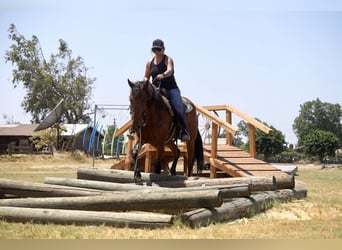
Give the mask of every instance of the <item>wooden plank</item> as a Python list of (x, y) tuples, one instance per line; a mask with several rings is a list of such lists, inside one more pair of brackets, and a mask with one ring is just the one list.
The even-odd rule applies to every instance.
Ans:
[(236, 171), (237, 174), (239, 174), (239, 176), (246, 176), (244, 177), (253, 176), (268, 176), (283, 175), (287, 175), (287, 174), (280, 171), (248, 171), (242, 170), (244, 171), (239, 170), (241, 171)]
[(249, 123), (253, 124), (254, 126), (262, 131), (267, 134), (272, 134), (273, 130), (265, 125), (254, 118), (244, 113), (231, 105), (226, 105), (226, 109), (237, 115)]
[(195, 103), (196, 110), (200, 113), (209, 118), (210, 120), (226, 130), (228, 132), (232, 134), (232, 135), (236, 135), (238, 131), (235, 127), (225, 121), (221, 119), (217, 116), (200, 106), (196, 104)]
[(248, 157), (249, 158), (232, 157), (227, 158), (219, 157), (218, 160), (221, 160), (231, 164), (246, 164), (244, 165), (252, 164), (269, 165), (271, 164), (269, 164), (260, 160)]
[(222, 163), (228, 167), (230, 167), (233, 169), (251, 171), (279, 171), (280, 173), (280, 170), (274, 167), (273, 166), (266, 163), (261, 164), (255, 163), (257, 164), (232, 164), (224, 162)]

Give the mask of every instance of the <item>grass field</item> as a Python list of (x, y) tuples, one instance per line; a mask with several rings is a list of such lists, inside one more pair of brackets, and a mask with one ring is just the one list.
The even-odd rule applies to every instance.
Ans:
[[(170, 228), (160, 229), (141, 229), (119, 228), (104, 226), (68, 226), (48, 224), (48, 225), (25, 223), (9, 223), (0, 219), (0, 239), (342, 239), (342, 168), (323, 168), (313, 165), (299, 165), (298, 175), (296, 180), (304, 184), (308, 191), (308, 197), (304, 200), (297, 200), (287, 203), (276, 203), (273, 208), (250, 218), (243, 218), (238, 220), (221, 223), (201, 228), (191, 229), (179, 223)], [(40, 156), (28, 155), (0, 156), (0, 178), (30, 181), (43, 182), (45, 177), (55, 177), (76, 178), (76, 171), (79, 166), (91, 166), (91, 159), (79, 154), (57, 154), (53, 156), (42, 155)], [(95, 160), (96, 167), (109, 168), (113, 161)]]

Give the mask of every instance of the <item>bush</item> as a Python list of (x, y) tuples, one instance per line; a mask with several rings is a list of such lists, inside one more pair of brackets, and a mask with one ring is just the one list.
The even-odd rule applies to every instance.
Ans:
[(302, 155), (299, 153), (295, 151), (290, 149), (286, 149), (286, 150), (278, 154), (274, 155), (269, 158), (269, 162), (278, 163), (292, 163), (299, 160), (300, 159), (302, 159)]
[(87, 161), (87, 157), (86, 156), (83, 152), (77, 150), (73, 152), (72, 152), (70, 156), (71, 156), (72, 159), (80, 162), (85, 162)]

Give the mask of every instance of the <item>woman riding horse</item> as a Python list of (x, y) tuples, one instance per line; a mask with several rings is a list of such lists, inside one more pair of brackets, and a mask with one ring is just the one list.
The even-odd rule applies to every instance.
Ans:
[[(179, 139), (184, 142), (190, 140), (189, 130), (187, 125), (185, 112), (179, 88), (177, 85), (174, 75), (174, 66), (173, 59), (165, 54), (165, 49), (164, 42), (159, 39), (155, 39), (152, 44), (152, 52), (156, 55), (151, 60), (147, 62), (146, 67), (144, 78), (144, 81), (149, 81), (150, 77), (152, 77), (152, 83), (158, 88), (163, 91), (165, 95), (169, 100), (172, 107), (176, 113), (178, 119), (181, 127), (179, 135)], [(131, 136), (134, 132), (131, 128), (130, 132)]]
[[(165, 146), (169, 147), (173, 153), (174, 157), (170, 171), (172, 175), (176, 175), (176, 167), (180, 152), (176, 144), (178, 127), (175, 122), (172, 110), (166, 98), (148, 81), (143, 81), (134, 83), (128, 80), (128, 83), (131, 88), (130, 99), (130, 106), (132, 122), (132, 128), (137, 132), (138, 142), (132, 153), (134, 164), (134, 176), (137, 183), (139, 183), (141, 177), (137, 159), (138, 151), (143, 144), (149, 143), (156, 148), (157, 152), (156, 156), (155, 173), (160, 173), (163, 164), (167, 164), (164, 154), (164, 150)], [(203, 166), (203, 149), (202, 140), (198, 128), (198, 120), (195, 106), (190, 100), (183, 98), (187, 105), (192, 107), (186, 116), (187, 121), (189, 125), (189, 130), (190, 138), (186, 143), (187, 155), (184, 159), (184, 175), (192, 176), (192, 171), (195, 159), (197, 162), (197, 169), (200, 170)]]

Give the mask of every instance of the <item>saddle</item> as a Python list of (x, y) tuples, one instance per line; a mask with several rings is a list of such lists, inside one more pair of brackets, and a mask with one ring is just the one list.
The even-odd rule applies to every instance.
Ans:
[[(175, 115), (175, 113), (170, 103), (168, 95), (166, 90), (162, 88), (163, 89), (159, 89), (163, 101), (167, 107), (171, 116), (174, 117)], [(194, 107), (188, 99), (184, 97), (182, 97), (183, 104), (185, 112), (188, 113), (192, 111)]]

